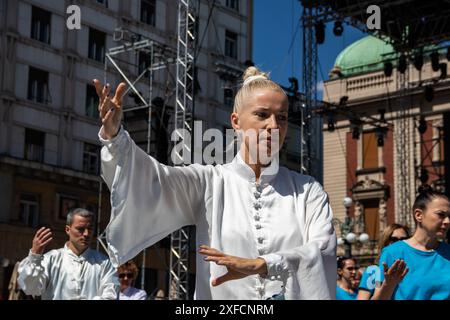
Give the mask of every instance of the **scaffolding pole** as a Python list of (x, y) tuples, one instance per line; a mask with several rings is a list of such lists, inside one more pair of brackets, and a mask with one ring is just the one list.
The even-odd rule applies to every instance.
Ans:
[(300, 139), (301, 143), (301, 173), (306, 174), (311, 174), (312, 159), (311, 130), (312, 110), (316, 110), (317, 100), (317, 78), (318, 50), (314, 32), (315, 16), (315, 8), (312, 6), (305, 6), (303, 9), (302, 19), (303, 35), (303, 82), (302, 82), (305, 101), (301, 109), (301, 135)]
[[(192, 135), (194, 98), (194, 61), (195, 43), (194, 28), (196, 20), (195, 17), (195, 11), (192, 0), (179, 0), (178, 5), (178, 23), (177, 46), (176, 81), (175, 119), (175, 133), (177, 137), (182, 144), (181, 150), (174, 149), (174, 153), (179, 163), (186, 163), (186, 160), (191, 161), (193, 157), (191, 139), (185, 135)], [(169, 299), (174, 300), (187, 300), (189, 292), (189, 229), (186, 227), (172, 233), (171, 238), (169, 292)]]

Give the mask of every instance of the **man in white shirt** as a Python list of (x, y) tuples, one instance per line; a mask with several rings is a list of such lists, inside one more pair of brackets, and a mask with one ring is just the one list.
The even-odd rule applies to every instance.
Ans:
[(68, 213), (65, 230), (70, 239), (64, 247), (44, 254), (45, 247), (52, 241), (52, 234), (50, 229), (46, 228), (39, 229), (34, 237), (29, 255), (20, 263), (19, 270), (18, 284), (27, 295), (40, 296), (44, 300), (117, 300), (119, 292), (119, 285), (116, 271), (107, 256), (89, 248), (93, 236), (95, 217), (93, 213), (79, 207)]

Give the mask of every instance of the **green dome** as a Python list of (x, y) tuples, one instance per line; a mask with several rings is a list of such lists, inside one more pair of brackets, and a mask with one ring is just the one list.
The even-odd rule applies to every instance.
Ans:
[(343, 76), (350, 76), (358, 74), (382, 70), (384, 65), (383, 61), (389, 58), (393, 58), (392, 54), (395, 52), (391, 44), (373, 36), (367, 36), (355, 42), (343, 50), (338, 56), (335, 62), (335, 67), (339, 69)]

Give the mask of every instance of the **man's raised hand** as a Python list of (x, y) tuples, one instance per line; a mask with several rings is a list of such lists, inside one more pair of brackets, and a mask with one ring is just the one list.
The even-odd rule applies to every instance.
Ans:
[(99, 80), (95, 79), (93, 81), (97, 94), (99, 97), (99, 112), (103, 127), (100, 133), (103, 139), (109, 140), (115, 137), (120, 129), (122, 117), (122, 104), (123, 96), (126, 90), (126, 84), (122, 82), (119, 85), (116, 90), (114, 97), (111, 98), (110, 94), (111, 92), (111, 88), (109, 84), (103, 85)]
[(46, 246), (52, 241), (52, 234), (50, 229), (49, 228), (41, 227), (36, 233), (33, 239), (31, 252), (34, 254), (43, 254)]

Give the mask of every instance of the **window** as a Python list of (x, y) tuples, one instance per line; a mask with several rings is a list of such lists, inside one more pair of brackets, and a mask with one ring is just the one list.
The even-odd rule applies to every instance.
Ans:
[[(139, 60), (138, 65), (139, 71), (138, 69), (139, 75), (143, 73), (144, 71), (150, 67), (151, 56), (148, 54), (144, 52), (139, 52)], [(150, 73), (148, 71), (145, 76), (148, 77)]]
[(51, 36), (51, 12), (33, 6), (32, 9), (31, 39), (32, 38), (41, 42), (45, 43), (50, 44)]
[(154, 0), (141, 0), (141, 22), (145, 23), (149, 25), (155, 26), (156, 24), (155, 18), (156, 14), (156, 1)]
[(91, 144), (87, 143), (84, 143), (83, 162), (83, 171), (90, 174), (95, 174), (96, 176), (99, 172), (99, 150), (100, 148), (96, 145)]
[(233, 32), (226, 30), (225, 39), (225, 55), (232, 58), (237, 59), (237, 34)]
[(89, 58), (100, 62), (104, 62), (105, 54), (106, 33), (90, 28), (89, 33), (89, 51), (88, 56)]
[(370, 240), (378, 240), (380, 231), (379, 228), (379, 209), (378, 200), (368, 200), (367, 203), (364, 203), (364, 216), (365, 230), (368, 235)]
[(363, 132), (362, 150), (363, 154), (363, 159), (362, 163), (363, 169), (371, 169), (379, 167), (378, 158), (378, 152), (377, 137), (375, 132)]
[(48, 72), (38, 69), (31, 67), (29, 69), (28, 92), (28, 99), (34, 102), (48, 104), (50, 101), (50, 97), (48, 87), (48, 82), (49, 77)]
[(28, 160), (43, 163), (44, 159), (45, 134), (46, 133), (30, 129), (26, 129), (25, 134), (25, 159)]
[(97, 119), (99, 118), (98, 106), (99, 104), (99, 98), (97, 94), (94, 86), (89, 84), (87, 85), (86, 94), (86, 105), (85, 103), (86, 109), (85, 108), (86, 114), (86, 116)]
[(57, 194), (57, 201), (59, 210), (58, 215), (58, 219), (65, 221), (66, 221), (67, 215), (72, 209), (79, 208), (80, 206), (79, 198), (75, 196), (61, 194)]
[(234, 94), (232, 89), (230, 88), (224, 88), (224, 102), (225, 106), (229, 107), (233, 107), (234, 102), (233, 100), (233, 96)]
[(230, 8), (234, 10), (239, 11), (239, 0), (226, 0), (226, 7)]
[(34, 228), (38, 227), (39, 221), (39, 196), (31, 194), (21, 194), (20, 199), (20, 210), (19, 217), (21, 222), (26, 226)]

